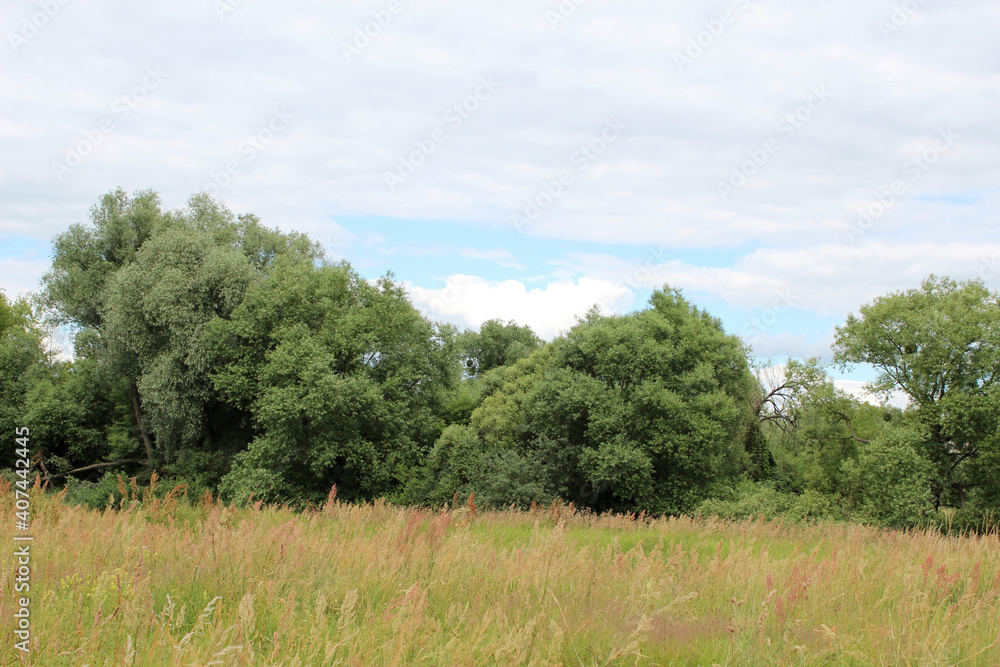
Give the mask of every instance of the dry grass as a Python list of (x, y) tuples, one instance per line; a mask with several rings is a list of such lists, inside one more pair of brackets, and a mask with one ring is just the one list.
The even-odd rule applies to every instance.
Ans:
[[(124, 506), (98, 512), (64, 505), (58, 496), (33, 492), (32, 665), (52, 665), (522, 665), (688, 664), (695, 665), (995, 665), (1000, 663), (1000, 544), (996, 535), (957, 538), (928, 533), (883, 532), (847, 525), (808, 526), (583, 515), (563, 506), (528, 512), (478, 512), (473, 501), (435, 512), (376, 504), (353, 506), (331, 501), (320, 511), (298, 513), (279, 507), (232, 508), (206, 497), (198, 504), (139, 496), (134, 489)], [(12, 639), (13, 566), (2, 568), (0, 621), (5, 639), (0, 655), (2, 664), (20, 664)], [(12, 545), (13, 501), (9, 488), (0, 488), (0, 541)]]

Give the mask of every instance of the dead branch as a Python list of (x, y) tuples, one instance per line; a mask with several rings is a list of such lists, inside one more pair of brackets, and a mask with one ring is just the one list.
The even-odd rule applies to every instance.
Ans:
[(46, 481), (62, 477), (76, 473), (132, 463), (152, 463), (147, 459), (127, 459), (124, 460), (94, 464), (72, 470), (54, 475), (49, 474), (41, 480)]

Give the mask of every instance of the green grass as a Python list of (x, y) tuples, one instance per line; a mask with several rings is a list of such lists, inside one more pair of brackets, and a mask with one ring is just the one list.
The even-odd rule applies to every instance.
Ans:
[[(778, 522), (730, 522), (681, 518), (646, 521), (632, 517), (583, 515), (563, 506), (530, 511), (475, 512), (471, 506), (434, 511), (394, 507), (382, 502), (355, 506), (332, 502), (321, 510), (297, 513), (282, 507), (235, 508), (206, 500), (191, 505), (180, 498), (128, 497), (103, 512), (64, 504), (58, 496), (33, 491), (32, 651), (24, 664), (40, 665), (607, 665), (631, 664), (686, 665), (996, 665), (1000, 651), (1000, 548), (996, 534), (952, 538), (934, 533), (881, 531), (854, 525), (797, 525)], [(13, 566), (0, 570), (0, 627), (12, 629)], [(0, 488), (0, 540), (13, 544), (13, 497), (9, 488)], [(0, 664), (20, 664), (9, 629), (0, 652)]]

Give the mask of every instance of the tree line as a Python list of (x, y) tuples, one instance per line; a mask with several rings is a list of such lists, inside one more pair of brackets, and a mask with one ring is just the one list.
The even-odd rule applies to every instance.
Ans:
[[(322, 502), (336, 483), (338, 497), (352, 502), (383, 497), (402, 503), (439, 506), (459, 495), (500, 507), (561, 500), (597, 511), (864, 520), (897, 527), (936, 522), (985, 525), (1000, 502), (1000, 392), (993, 381), (1000, 362), (1000, 297), (981, 282), (929, 277), (918, 288), (879, 297), (837, 327), (833, 347), (836, 365), (870, 364), (878, 374), (871, 389), (884, 395), (901, 391), (909, 402), (905, 409), (866, 404), (837, 388), (818, 359), (790, 362), (782, 369), (753, 364), (749, 347), (669, 285), (654, 291), (645, 308), (618, 316), (592, 309), (552, 342), (543, 342), (529, 327), (493, 319), (474, 332), (431, 321), (417, 311), (392, 273), (368, 282), (346, 262), (327, 260), (320, 245), (303, 235), (266, 228), (255, 215), (236, 215), (206, 194), (194, 195), (182, 210), (166, 211), (152, 190), (129, 194), (118, 188), (92, 206), (88, 223), (75, 224), (53, 240), (53, 261), (38, 294), (12, 302), (0, 293), (0, 431), (29, 426), (38, 474), (82, 501), (100, 504), (114, 494), (116, 476), (166, 476), (198, 493), (208, 490), (232, 501)], [(73, 359), (61, 360), (47, 348), (45, 334), (57, 325), (73, 332)], [(13, 468), (12, 448), (4, 449), (0, 467)]]

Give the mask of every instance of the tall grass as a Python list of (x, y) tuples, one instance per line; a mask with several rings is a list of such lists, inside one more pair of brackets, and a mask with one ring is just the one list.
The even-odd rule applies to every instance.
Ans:
[[(32, 650), (25, 663), (36, 665), (555, 665), (655, 664), (706, 665), (995, 665), (1000, 663), (1000, 547), (997, 534), (957, 537), (927, 532), (886, 532), (853, 525), (818, 525), (586, 515), (560, 505), (529, 511), (478, 511), (473, 501), (434, 511), (375, 504), (349, 505), (332, 500), (320, 509), (296, 513), (285, 507), (233, 508), (207, 497), (191, 504), (175, 495), (165, 499), (124, 488), (124, 498), (102, 512), (65, 505), (60, 497), (36, 490), (33, 496)], [(13, 665), (22, 661), (13, 647), (13, 566), (0, 573), (1, 663)], [(0, 487), (0, 541), (13, 544), (13, 493)]]

